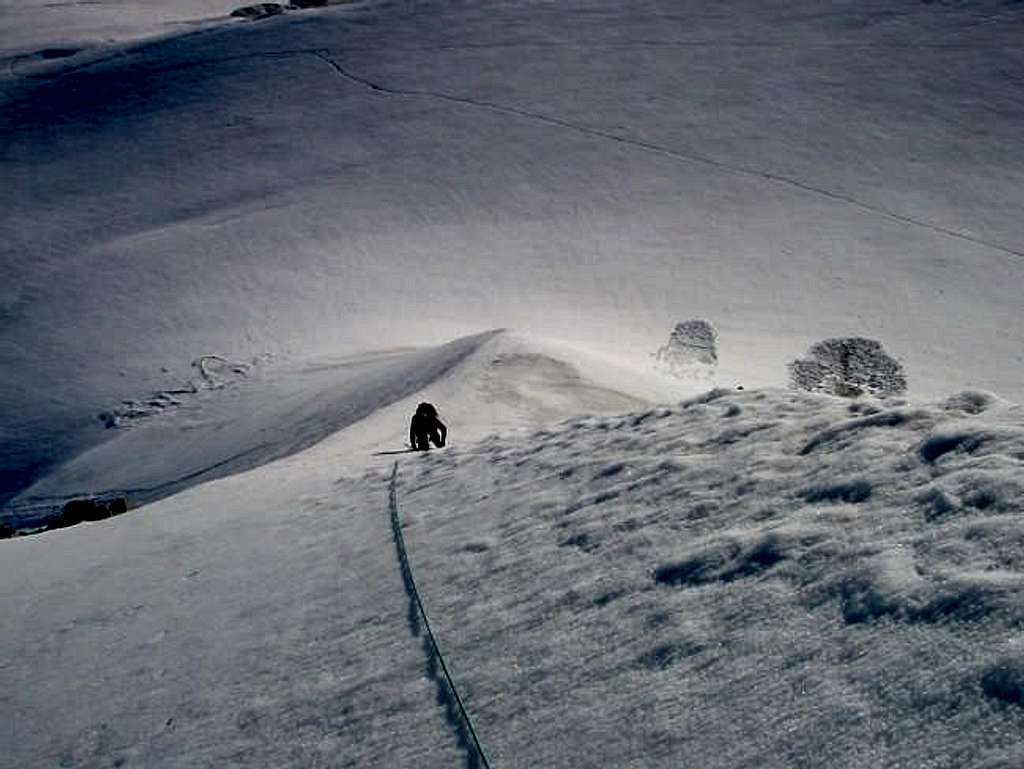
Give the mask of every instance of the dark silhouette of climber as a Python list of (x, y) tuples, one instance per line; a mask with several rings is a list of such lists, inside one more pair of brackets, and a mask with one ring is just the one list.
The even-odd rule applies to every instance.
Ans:
[(415, 413), (412, 418), (410, 428), (410, 444), (413, 450), (429, 450), (431, 441), (439, 448), (446, 444), (447, 428), (438, 418), (436, 409), (432, 404), (424, 402), (419, 404)]

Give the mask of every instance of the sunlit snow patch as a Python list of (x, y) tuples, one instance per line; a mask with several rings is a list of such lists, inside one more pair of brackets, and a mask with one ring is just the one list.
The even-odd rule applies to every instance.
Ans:
[(574, 415), (622, 412), (687, 393), (678, 383), (632, 369), (616, 361), (553, 341), (492, 332), (459, 339), (443, 346), (414, 351), (383, 351), (338, 359), (249, 366), (209, 356), (197, 359), (195, 380), (171, 401), (164, 392), (101, 415), (113, 429), (108, 440), (55, 469), (8, 504), (8, 521), (17, 528), (39, 528), (71, 498), (126, 497), (133, 508), (212, 479), (237, 473), (301, 451), (329, 436), (339, 465), (359, 468), (373, 462), (373, 452), (402, 450), (408, 441), (408, 419), (421, 399), (436, 403), (450, 428), (452, 441), (464, 444), (490, 434), (549, 425)]

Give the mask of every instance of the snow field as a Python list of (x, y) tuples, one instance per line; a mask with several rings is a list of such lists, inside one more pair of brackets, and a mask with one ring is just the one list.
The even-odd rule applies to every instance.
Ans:
[(584, 418), (517, 440), (492, 439), (474, 447), (403, 463), (399, 498), (413, 565), (495, 765), (782, 767), (1007, 767), (1019, 764), (1024, 686), (1019, 639), (1024, 573), (1020, 472), (1024, 454), (1024, 412), (989, 396), (969, 392), (936, 406), (856, 403), (789, 393), (720, 391), (688, 403), (615, 418)]
[[(0, 501), (27, 488), (36, 501), (120, 488), (164, 498), (119, 518), (0, 543), (0, 767), (456, 767), (463, 759), (418, 640), (413, 637), (386, 518), (391, 462), (417, 400), (437, 402), (454, 435), (445, 452), (401, 458), (398, 494), (414, 569), (454, 672), (496, 766), (1018, 768), (1023, 765), (1021, 408), (977, 389), (1021, 400), (1021, 256), (1024, 250), (1020, 5), (1001, 1), (893, 4), (890, 0), (685, 2), (397, 0), (247, 22), (199, 24), (171, 37), (165, 23), (199, 19), (213, 3), (0, 3), (0, 141), (5, 182), (0, 187)], [(754, 388), (782, 384), (787, 363), (824, 336), (875, 337), (905, 363), (914, 399), (960, 394), (938, 403), (850, 401)], [(698, 383), (659, 381), (643, 368), (675, 322), (704, 317), (719, 329), (718, 392), (676, 406)], [(188, 362), (212, 352), (238, 361), (269, 360), (238, 383), (172, 404), (159, 396), (193, 375)], [(122, 404), (134, 417), (113, 440), (97, 418)], [(525, 336), (464, 337), (502, 326)]]
[(286, 472), (255, 471), (265, 482), (244, 474), (196, 488), (99, 526), (82, 526), (5, 543), (0, 594), (6, 629), (0, 641), (0, 699), (5, 714), (0, 765), (7, 768), (74, 766), (194, 767), (199, 766), (456, 766), (460, 756), (425, 676), (422, 651), (405, 624), (405, 598), (386, 521), (387, 489), (378, 479), (333, 481), (331, 463), (322, 456), (303, 464), (300, 478), (293, 463)]
[(421, 400), (436, 402), (453, 428), (452, 440), (466, 444), (494, 432), (507, 432), (551, 424), (581, 411), (599, 413), (618, 412), (696, 392), (701, 384), (634, 368), (621, 361), (551, 340), (492, 330), (433, 348), (383, 351), (354, 356), (334, 356), (294, 363), (270, 361), (254, 366), (214, 388), (175, 396), (173, 405), (157, 394), (158, 409), (139, 403), (102, 442), (59, 467), (12, 500), (7, 521), (24, 529), (41, 524), (70, 497), (126, 495), (133, 508), (197, 484), (249, 469), (295, 453), (325, 439), (347, 468), (358, 469), (373, 463), (375, 452), (399, 450), (408, 445), (408, 419)]
[[(876, 338), (905, 363), (914, 396), (931, 397), (970, 386), (1020, 400), (1019, 290), (1022, 190), (1019, 13), (1015, 7), (843, 1), (823, 12), (818, 3), (634, 3), (582, 0), (560, 5), (507, 0), (480, 7), (443, 1), (326, 8), (119, 47), (9, 69), (0, 85), (4, 168), (0, 303), (0, 445), (9, 459), (0, 470), (0, 495), (14, 493), (104, 438), (95, 414), (187, 377), (189, 361), (210, 352), (241, 361), (268, 354), (300, 364), (319, 355), (436, 344), (486, 328), (509, 327), (639, 359), (655, 351), (677, 320), (704, 317), (719, 328), (723, 375), (751, 387), (783, 384), (785, 364), (824, 336), (855, 334)], [(9, 34), (30, 40), (35, 1), (13, 15)], [(20, 53), (77, 46), (58, 35)]]
[(455, 444), (468, 445), (494, 429), (516, 433), (551, 424), (581, 409), (611, 413), (687, 387), (684, 383), (638, 372), (563, 344), (506, 333), (480, 334), (433, 349), (325, 361), (298, 369), (255, 370), (234, 386), (200, 392), (196, 400), (144, 419), (48, 478), (37, 490), (58, 493), (76, 483), (101, 483), (117, 477), (169, 477), (214, 460), (226, 445), (264, 453), (285, 450), (284, 458), (240, 473), (244, 466), (209, 465), (239, 474), (202, 484), (114, 519), (7, 541), (0, 565), (0, 612), (13, 621), (0, 640), (0, 700), (9, 714), (0, 766), (87, 765), (121, 761), (125, 766), (268, 765), (283, 766), (456, 765), (463, 755), (450, 730), (419, 642), (409, 634), (405, 600), (387, 520), (387, 474), (394, 458), (372, 452), (400, 448), (407, 437), (408, 419), (420, 399), (437, 401)]
[[(397, 498), (416, 579), (460, 689), (495, 766), (708, 766), (1011, 767), (1019, 763), (1024, 649), (1020, 648), (1022, 569), (1020, 462), (1024, 461), (1024, 422), (1020, 408), (983, 393), (966, 392), (935, 405), (847, 400), (788, 392), (719, 390), (681, 403), (612, 416), (592, 415), (401, 459)], [(238, 475), (206, 483), (115, 519), (6, 542), (0, 568), (0, 610), (18, 630), (0, 637), (0, 697), (6, 714), (2, 766), (277, 766), (458, 765), (464, 760), (422, 649), (408, 628), (408, 607), (387, 522), (391, 456), (357, 470), (343, 449), (354, 439), (346, 430), (300, 453)], [(497, 336), (483, 360), (509, 353), (523, 342)]]

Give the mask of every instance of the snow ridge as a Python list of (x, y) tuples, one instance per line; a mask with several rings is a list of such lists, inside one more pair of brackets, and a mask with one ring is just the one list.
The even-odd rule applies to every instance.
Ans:
[(238, 380), (232, 388), (220, 388), (208, 361), (217, 356), (204, 356), (197, 365), (207, 386), (191, 402), (141, 421), (125, 430), (105, 431), (106, 442), (91, 447), (55, 469), (0, 508), (0, 519), (6, 519), (15, 528), (38, 528), (71, 497), (128, 495), (132, 506), (149, 503), (200, 482), (237, 473), (298, 452), (443, 378), (499, 331), (489, 331), (464, 337), (432, 349), (414, 351), (384, 352), (328, 361), (313, 361), (300, 365), (271, 367)]
[(416, 555), (417, 585), (458, 669), (452, 671), (495, 765), (587, 769), (631, 767), (894, 769), (905, 766), (1010, 768), (1023, 765), (1024, 698), (1024, 540), (1021, 529), (1024, 411), (976, 390), (933, 404), (839, 398), (795, 392), (717, 390), (687, 401), (608, 416), (576, 416), (555, 427), (463, 443), (374, 469), (339, 473), (341, 435), (254, 471), (212, 482), (114, 519), (2, 543), (0, 609), (12, 629), (0, 637), (0, 690), (13, 739), (0, 767), (125, 766), (457, 766), (467, 759), (434, 699), (438, 678), (423, 676), (424, 645), (409, 632), (411, 603), (396, 584), (393, 533), (382, 517), (384, 487), (402, 501), (402, 541)]

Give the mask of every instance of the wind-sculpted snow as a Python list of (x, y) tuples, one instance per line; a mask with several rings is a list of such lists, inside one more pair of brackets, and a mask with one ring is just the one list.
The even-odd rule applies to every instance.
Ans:
[(491, 331), (465, 337), (437, 347), (417, 350), (393, 350), (309, 361), (296, 365), (268, 362), (251, 366), (204, 355), (192, 367), (199, 373), (182, 389), (162, 392), (98, 415), (108, 427), (107, 440), (58, 467), (14, 498), (3, 510), (0, 520), (22, 531), (40, 531), (69, 499), (79, 497), (126, 497), (133, 508), (203, 482), (247, 470), (300, 451), (335, 433), (334, 445), (346, 466), (363, 467), (373, 451), (401, 449), (408, 444), (407, 421), (419, 400), (441, 400), (456, 429), (456, 441), (469, 442), (493, 430), (507, 430), (551, 424), (579, 412), (614, 413), (689, 392), (683, 384), (615, 366), (607, 361), (546, 340), (524, 338), (507, 332)]
[[(21, 493), (49, 506), (69, 494), (124, 490), (144, 501), (185, 490), (116, 518), (0, 543), (0, 766), (451, 767), (461, 758), (403, 619), (401, 581), (388, 541), (383, 450), (399, 450), (416, 400), (438, 403), (453, 440), (444, 453), (403, 458), (398, 489), (414, 566), (497, 766), (1019, 768), (1022, 764), (1022, 412), (984, 389), (1020, 401), (1024, 171), (1020, 2), (633, 1), (366, 2), (246, 20), (226, 17), (244, 2), (7, 3), (0, 38), (0, 502)], [(876, 338), (905, 370), (912, 401), (851, 401), (754, 389), (784, 383), (787, 363), (822, 338)], [(699, 317), (715, 330), (715, 367), (675, 381), (667, 400), (676, 403), (697, 380), (728, 388), (670, 407), (643, 370), (675, 322)], [(274, 360), (231, 386), (168, 400), (207, 352), (231, 361)], [(454, 360), (427, 347), (505, 326), (563, 342), (562, 352), (498, 337)]]
[[(496, 764), (566, 767), (646, 766), (781, 767), (1013, 766), (1021, 759), (1019, 733), (1024, 723), (1019, 636), (1024, 611), (1024, 411), (980, 393), (965, 393), (937, 406), (909, 406), (901, 401), (849, 401), (787, 393), (718, 391), (678, 406), (613, 418), (580, 418), (518, 440), (495, 439), (405, 465), (400, 494), (409, 521), (406, 540), (451, 654), (457, 661)], [(937, 458), (922, 450), (946, 434), (989, 437), (957, 444)]]
[[(794, 392), (718, 390), (682, 403), (615, 415), (578, 416), (551, 427), (492, 437), (401, 460), (396, 490), (411, 564), (432, 625), (494, 766), (775, 768), (1016, 767), (1021, 761), (1024, 595), (1024, 410), (977, 391), (932, 405), (848, 400)], [(114, 519), (0, 543), (0, 613), (9, 620), (0, 639), (0, 689), (6, 721), (1, 767), (93, 766), (458, 766), (463, 759), (408, 623), (408, 608), (388, 522), (391, 456), (374, 468), (337, 477), (339, 454), (349, 444), (344, 431), (300, 454), (233, 477), (215, 481)], [(938, 435), (987, 435), (974, 449), (963, 444), (929, 460), (920, 450)]]
[[(227, 17), (240, 3), (182, 0), (127, 9), (124, 3), (73, 5), (27, 0), (8, 9), (0, 39), (0, 135), (6, 184), (0, 186), (0, 455), (0, 500), (106, 438), (94, 415), (187, 379), (189, 361), (209, 351), (243, 362), (267, 354), (301, 364), (310, 357), (435, 344), (486, 328), (511, 327), (648, 361), (680, 318), (702, 318), (717, 329), (717, 365), (707, 385), (779, 385), (787, 363), (820, 338), (867, 334), (902, 362), (915, 398), (979, 386), (1019, 400), (1022, 224), (1020, 5), (907, 3), (895, 10), (887, 0), (822, 7), (814, 0), (786, 4), (582, 0), (553, 4), (503, 0), (485, 4), (373, 2), (283, 13), (255, 23)], [(117, 45), (142, 29), (164, 33), (161, 39)], [(222, 22), (183, 28), (162, 23), (214, 17)], [(110, 34), (100, 34), (87, 18), (106, 19)]]
[[(103, 443), (74, 458), (16, 497), (5, 511), (8, 524), (20, 529), (37, 529), (45, 525), (70, 497), (126, 496), (132, 506), (148, 503), (202, 482), (247, 470), (298, 452), (396, 402), (402, 401), (450, 372), (498, 332), (488, 332), (457, 340), (441, 347), (415, 351), (387, 351), (346, 359), (311, 363), (295, 369), (286, 366), (262, 372), (212, 356), (197, 359), (198, 380), (190, 382), (191, 396), (181, 395), (172, 403), (158, 397), (99, 416), (108, 424), (130, 423)], [(247, 372), (253, 379), (243, 383), (231, 380)]]

